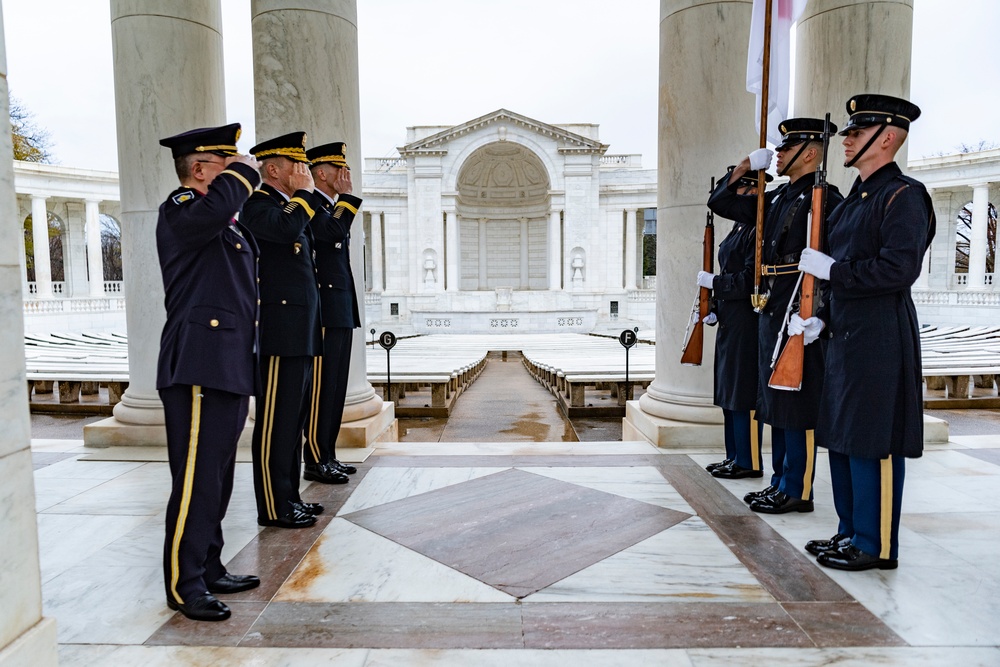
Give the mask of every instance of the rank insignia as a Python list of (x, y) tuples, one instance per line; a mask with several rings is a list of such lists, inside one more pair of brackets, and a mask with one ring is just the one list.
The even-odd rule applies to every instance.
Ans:
[(293, 246), (293, 253), (296, 255), (300, 254), (302, 248), (302, 244), (300, 243), (294, 243)]
[(172, 197), (172, 201), (176, 204), (182, 204), (190, 200), (194, 199), (194, 193), (188, 189), (187, 191), (181, 192), (177, 194)]

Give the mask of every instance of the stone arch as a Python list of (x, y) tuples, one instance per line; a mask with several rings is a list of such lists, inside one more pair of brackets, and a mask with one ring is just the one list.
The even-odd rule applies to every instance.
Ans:
[[(969, 257), (971, 241), (972, 219), (972, 202), (968, 202), (958, 210), (955, 220), (954, 251), (953, 269), (955, 274), (967, 274), (969, 270)], [(986, 274), (995, 273), (996, 261), (998, 214), (995, 205), (991, 202), (987, 203), (987, 229)]]
[[(62, 218), (51, 210), (47, 210), (47, 216), (51, 278), (53, 282), (62, 282), (65, 278), (65, 266), (63, 258), (63, 237), (67, 228)], [(29, 212), (22, 222), (22, 228), (24, 237), (25, 263), (28, 281), (32, 283), (35, 279), (34, 272), (34, 259), (33, 216)]]
[(120, 221), (112, 215), (105, 213), (100, 213), (99, 218), (101, 234), (101, 243), (103, 274), (105, 280), (110, 282), (123, 280), (121, 246), (121, 233), (122, 227)]

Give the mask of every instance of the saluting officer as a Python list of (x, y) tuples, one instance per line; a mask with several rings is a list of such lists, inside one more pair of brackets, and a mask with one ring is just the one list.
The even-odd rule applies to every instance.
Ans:
[(301, 467), (301, 437), (312, 378), (312, 361), (321, 351), (321, 332), (318, 288), (312, 238), (308, 225), (320, 205), (306, 157), (304, 132), (294, 132), (260, 143), (250, 151), (261, 163), (262, 186), (247, 200), (242, 219), (260, 245), (260, 315), (261, 391), (256, 398), (256, 416), (252, 445), (255, 487), (259, 525), (289, 528), (304, 528), (313, 525), (323, 509), (319, 503), (302, 503), (299, 494)]
[[(697, 278), (698, 285), (713, 290), (713, 313), (706, 318), (710, 324), (717, 318), (719, 327), (715, 347), (714, 380), (714, 403), (723, 409), (726, 459), (722, 462), (711, 464), (705, 468), (715, 477), (731, 479), (762, 477), (761, 450), (762, 423), (756, 420), (755, 413), (758, 387), (757, 316), (750, 301), (754, 280), (755, 248), (756, 232), (754, 214), (735, 220), (733, 228), (718, 247), (719, 274), (700, 271)], [(731, 166), (712, 192), (708, 204), (713, 210), (723, 191), (733, 188), (738, 196), (756, 198), (758, 181), (749, 173), (730, 184), (730, 175), (735, 167)], [(773, 181), (773, 176), (765, 174), (766, 182)]]
[(165, 292), (166, 322), (161, 336), (156, 385), (164, 407), (172, 489), (166, 512), (166, 537), (164, 547), (164, 574), (168, 607), (194, 620), (219, 621), (230, 617), (230, 609), (213, 594), (242, 592), (260, 585), (256, 575), (230, 575), (221, 561), (223, 538), (221, 524), (231, 497), (237, 443), (245, 425), (250, 397), (255, 391), (257, 295), (256, 270), (257, 249), (251, 234), (234, 219), (260, 180), (255, 159), (236, 153), (240, 124), (198, 129), (160, 140), (160, 144), (171, 149), (180, 185), (160, 207), (155, 237)]
[[(823, 359), (821, 346), (807, 348), (804, 356), (802, 389), (796, 392), (774, 389), (768, 386), (771, 373), (771, 360), (784, 326), (784, 317), (789, 303), (798, 296), (796, 289), (800, 253), (806, 247), (813, 175), (822, 164), (823, 152), (822, 136), (824, 120), (811, 118), (790, 118), (779, 125), (783, 141), (776, 147), (778, 175), (788, 177), (789, 181), (768, 193), (765, 199), (764, 233), (762, 243), (762, 272), (767, 276), (768, 296), (759, 316), (758, 339), (759, 383), (756, 418), (771, 426), (773, 474), (770, 485), (762, 491), (748, 493), (744, 499), (753, 511), (772, 514), (813, 511), (813, 487), (816, 447), (813, 430), (816, 424), (823, 381)], [(722, 216), (745, 218), (751, 209), (756, 216), (756, 201), (725, 190), (719, 204), (733, 210), (731, 215), (718, 211)], [(731, 183), (750, 170), (768, 167), (771, 151), (759, 149), (743, 160), (730, 174)], [(830, 184), (827, 196), (828, 212), (843, 199), (837, 188)]]
[(922, 381), (918, 321), (910, 290), (921, 271), (923, 257), (935, 234), (935, 218), (929, 193), (920, 182), (903, 175), (893, 158), (906, 139), (910, 123), (920, 116), (920, 108), (904, 99), (867, 93), (848, 100), (849, 123), (842, 132), (847, 166), (860, 171), (846, 200), (830, 214), (825, 253), (810, 250), (803, 253), (798, 268), (828, 282), (829, 302), (819, 317), (793, 323), (811, 340), (827, 328), (826, 383), (817, 427), (829, 452), (835, 504), (839, 519), (838, 533), (828, 540), (813, 540), (805, 546), (821, 565), (842, 570), (895, 569), (898, 562), (898, 532), (906, 457), (920, 457), (923, 445)]
[(358, 304), (350, 261), (350, 228), (363, 199), (353, 195), (350, 171), (346, 158), (346, 143), (336, 142), (311, 148), (307, 153), (321, 206), (310, 222), (315, 244), (323, 328), (323, 353), (314, 360), (311, 408), (306, 424), (305, 479), (331, 484), (346, 483), (357, 468), (337, 461), (335, 445), (342, 421), (347, 389), (354, 329), (361, 326)]

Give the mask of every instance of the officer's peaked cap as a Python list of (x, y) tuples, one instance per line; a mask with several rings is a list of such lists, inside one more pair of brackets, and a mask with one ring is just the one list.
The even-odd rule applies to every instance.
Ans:
[(223, 156), (233, 156), (238, 154), (236, 145), (241, 133), (241, 127), (238, 122), (224, 126), (193, 129), (183, 133), (159, 140), (160, 145), (170, 148), (174, 159), (193, 153), (211, 153)]

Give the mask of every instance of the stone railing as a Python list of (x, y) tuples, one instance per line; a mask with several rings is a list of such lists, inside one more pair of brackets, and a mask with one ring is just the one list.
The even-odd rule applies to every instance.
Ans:
[(631, 303), (655, 302), (656, 298), (656, 291), (655, 290), (631, 290), (627, 292), (627, 300)]
[(100, 298), (85, 298), (39, 299), (28, 299), (23, 302), (23, 311), (25, 315), (60, 313), (100, 312), (125, 311), (125, 299), (120, 297)]
[(915, 290), (911, 294), (916, 305), (951, 305), (974, 306), (1000, 306), (1000, 292), (984, 291), (959, 291)]
[[(63, 296), (65, 293), (65, 281), (53, 281), (51, 284), (52, 288), (52, 292), (54, 296)], [(37, 283), (33, 281), (27, 282), (28, 288), (28, 293), (33, 295), (38, 293)]]
[(607, 154), (600, 157), (600, 166), (612, 168), (624, 168), (641, 169), (641, 154), (619, 154), (609, 155)]
[(406, 167), (406, 158), (398, 157), (380, 158), (364, 158), (364, 172), (370, 172), (383, 173), (396, 172), (396, 173), (405, 171)]
[[(969, 273), (956, 273), (951, 275), (951, 288), (956, 289), (969, 288)], [(995, 273), (984, 273), (983, 286), (986, 287), (992, 287), (994, 284), (994, 279)], [(974, 286), (972, 289), (976, 289)]]
[(104, 294), (122, 294), (123, 290), (123, 281), (104, 281)]
[(642, 289), (649, 290), (656, 290), (656, 276), (654, 275), (652, 276), (643, 276), (642, 281)]
[(376, 293), (368, 291), (364, 293), (364, 302), (366, 307), (381, 307), (382, 296), (380, 293)]

